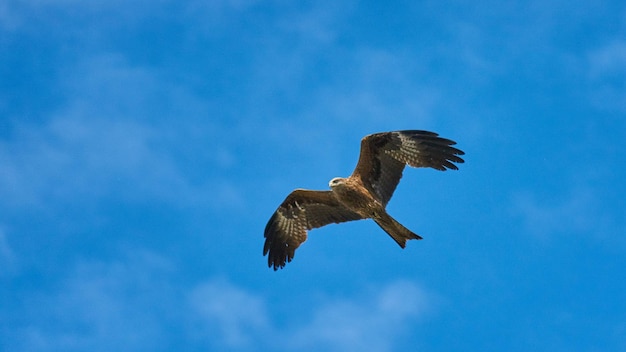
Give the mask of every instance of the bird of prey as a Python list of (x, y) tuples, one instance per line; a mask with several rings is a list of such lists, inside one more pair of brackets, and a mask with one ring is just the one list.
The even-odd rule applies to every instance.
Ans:
[(464, 152), (452, 146), (457, 142), (439, 137), (436, 133), (418, 130), (404, 130), (367, 135), (362, 139), (359, 159), (353, 174), (346, 178), (335, 177), (329, 183), (330, 191), (321, 191), (297, 189), (290, 193), (274, 213), (267, 224), (264, 233), (265, 240), (263, 255), (268, 255), (268, 266), (276, 270), (292, 260), (296, 249), (307, 239), (307, 231), (330, 224), (371, 218), (403, 249), (407, 240), (422, 238), (399, 223), (386, 212), (386, 206), (398, 184), (405, 166), (420, 167), (428, 167), (443, 171), (448, 169), (459, 170), (454, 163), (463, 163)]

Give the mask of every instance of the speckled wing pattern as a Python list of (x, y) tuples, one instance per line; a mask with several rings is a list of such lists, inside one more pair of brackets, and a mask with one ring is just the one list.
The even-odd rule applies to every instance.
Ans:
[(457, 170), (458, 168), (452, 162), (463, 164), (464, 160), (458, 156), (465, 153), (451, 146), (457, 143), (451, 140), (439, 137), (436, 133), (418, 130), (404, 130), (406, 131), (385, 132), (368, 135), (362, 139), (359, 161), (351, 177), (357, 177), (384, 205), (388, 203), (400, 180), (405, 165), (416, 167), (428, 167), (443, 171), (450, 169)]
[(295, 251), (307, 238), (307, 231), (316, 228), (332, 223), (339, 223), (354, 220), (362, 219), (362, 217), (346, 208), (339, 203), (331, 191), (317, 191), (298, 189), (290, 194), (277, 209), (267, 224), (264, 235), (266, 239), (264, 244), (263, 255), (269, 254), (267, 264), (275, 270), (283, 267), (293, 259)]

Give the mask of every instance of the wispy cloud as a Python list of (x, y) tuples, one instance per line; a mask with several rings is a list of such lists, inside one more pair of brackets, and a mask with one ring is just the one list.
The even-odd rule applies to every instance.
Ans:
[(5, 31), (10, 31), (14, 30), (17, 26), (17, 20), (15, 19), (15, 15), (14, 11), (12, 7), (12, 3), (8, 1), (0, 3), (0, 30)]
[(164, 347), (254, 351), (265, 350), (295, 350), (310, 351), (323, 349), (334, 351), (356, 350), (391, 351), (433, 310), (438, 301), (434, 296), (412, 281), (401, 280), (379, 285), (373, 283), (348, 295), (328, 296), (303, 302), (306, 308), (280, 319), (271, 310), (289, 311), (294, 303), (290, 300), (272, 300), (272, 310), (269, 297), (239, 285), (224, 277), (216, 277), (194, 284), (179, 280), (176, 266), (171, 261), (156, 253), (136, 248), (111, 261), (89, 260), (80, 261), (54, 286), (26, 293), (15, 303), (15, 307), (22, 307), (22, 318), (7, 328), (3, 346), (13, 351), (46, 351), (53, 350), (76, 351), (111, 351), (159, 350)]
[[(114, 24), (110, 19), (114, 17), (128, 21), (133, 21), (146, 16), (150, 9), (157, 9), (157, 3), (163, 3), (170, 0), (161, 1), (157, 0), (149, 4), (143, 1), (119, 1), (115, 0), (108, 2), (86, 2), (74, 0), (28, 0), (24, 1), (4, 1), (0, 6), (0, 28), (10, 32), (30, 32), (40, 30), (45, 30), (47, 35), (62, 35), (65, 27), (67, 34), (75, 35), (81, 31), (76, 31), (76, 24), (84, 25), (87, 20), (93, 23), (106, 22)], [(59, 21), (70, 17), (74, 19), (73, 23), (64, 22), (62, 26), (58, 26)], [(83, 35), (90, 35), (84, 32)]]
[(293, 339), (290, 344), (298, 350), (303, 348), (307, 350), (334, 350), (338, 351), (355, 350), (390, 351), (394, 349), (395, 341), (402, 338), (432, 307), (434, 302), (433, 297), (428, 294), (420, 287), (410, 281), (401, 281), (391, 283), (356, 298), (331, 300), (316, 309), (310, 321), (292, 332)]
[(591, 51), (588, 55), (588, 74), (591, 84), (591, 98), (594, 105), (602, 110), (616, 110), (622, 112), (626, 111), (626, 88), (623, 83), (626, 79), (626, 41), (621, 40), (615, 40), (606, 45)]
[(0, 144), (0, 160), (6, 169), (1, 174), (0, 191), (7, 205), (41, 207), (51, 200), (59, 201), (97, 199), (107, 195), (117, 194), (122, 197), (137, 195), (167, 199), (173, 201), (178, 197), (193, 193), (168, 156), (160, 153), (150, 146), (155, 131), (147, 126), (133, 121), (108, 119), (97, 117), (88, 118), (80, 112), (72, 112), (54, 118), (42, 126), (19, 126), (15, 140)]
[(590, 68), (591, 74), (595, 76), (600, 76), (610, 74), (626, 74), (626, 41), (617, 40), (608, 44), (593, 51), (589, 54)]
[[(93, 200), (111, 196), (126, 199), (154, 199), (180, 204), (206, 201), (215, 198), (202, 196), (212, 192), (209, 182), (195, 182), (185, 172), (176, 157), (181, 145), (204, 138), (210, 141), (207, 147), (218, 146), (214, 139), (206, 137), (223, 135), (219, 126), (211, 123), (195, 124), (195, 118), (207, 108), (194, 95), (174, 86), (166, 98), (162, 98), (169, 85), (154, 72), (144, 68), (134, 68), (117, 56), (107, 56), (89, 59), (58, 85), (67, 91), (67, 102), (37, 123), (17, 120), (13, 120), (13, 132), (10, 138), (0, 141), (0, 162), (3, 166), (0, 176), (0, 194), (9, 206), (43, 206), (51, 200), (66, 201)], [(216, 154), (208, 153), (202, 162), (215, 164), (217, 170), (229, 167), (235, 160), (227, 145), (220, 144)], [(221, 204), (241, 204), (240, 193), (234, 185), (227, 184), (223, 192), (217, 192), (215, 201)], [(204, 177), (219, 183), (228, 183), (217, 171)], [(179, 114), (189, 117), (172, 126), (168, 118)]]
[(212, 21), (205, 21), (207, 26), (213, 26), (217, 23), (221, 25), (220, 21), (233, 15), (234, 14), (245, 11), (259, 2), (259, 0), (217, 0), (208, 2), (195, 0), (187, 3), (186, 8), (188, 15), (199, 19), (201, 17), (208, 18)]
[(571, 235), (590, 236), (600, 239), (611, 237), (615, 234), (618, 227), (618, 220), (614, 218), (617, 214), (612, 211), (606, 211), (610, 204), (605, 205), (599, 195), (592, 188), (573, 188), (565, 195), (557, 198), (530, 192), (519, 193), (513, 197), (513, 213), (520, 217), (523, 225), (524, 233), (534, 235), (543, 240), (550, 240), (556, 236)]
[(358, 120), (359, 125), (364, 125), (371, 129), (377, 125), (387, 125), (409, 120), (412, 126), (427, 126), (433, 119), (433, 108), (442, 102), (437, 88), (419, 79), (419, 63), (416, 58), (401, 52), (370, 48), (360, 48), (352, 52), (346, 58), (350, 68), (343, 72), (343, 76), (332, 86), (323, 87), (318, 94), (318, 108), (326, 109), (323, 114), (333, 116), (347, 126), (353, 124)]
[(191, 306), (203, 320), (202, 328), (196, 333), (203, 340), (212, 341), (220, 345), (235, 348), (253, 349), (258, 341), (263, 339), (271, 329), (267, 307), (263, 299), (259, 296), (238, 287), (225, 280), (214, 280), (200, 285), (192, 291), (189, 298)]
[[(351, 297), (332, 297), (311, 307), (312, 316), (297, 324), (290, 323), (286, 326), (276, 323), (268, 313), (266, 298), (222, 280), (213, 280), (197, 287), (190, 296), (191, 305), (206, 324), (206, 337), (220, 341), (215, 347), (255, 349), (256, 348), (275, 350), (365, 350), (384, 351), (393, 350), (396, 341), (401, 338), (432, 309), (432, 304), (436, 302), (431, 294), (425, 292), (421, 287), (410, 281), (398, 281), (358, 293)], [(296, 320), (302, 321), (302, 316)]]
[(9, 244), (7, 236), (4, 230), (0, 227), (0, 277), (4, 275), (9, 274), (14, 268), (16, 264), (16, 257), (12, 249)]
[(2, 336), (6, 343), (4, 347), (14, 351), (48, 351), (53, 350), (78, 351), (143, 350), (147, 349), (154, 350), (167, 340), (167, 334), (158, 318), (167, 319), (167, 314), (163, 312), (171, 306), (171, 288), (165, 278), (171, 273), (172, 267), (167, 261), (155, 254), (143, 251), (135, 251), (126, 259), (107, 263), (95, 261), (78, 263), (74, 271), (60, 284), (57, 291), (30, 293), (14, 304), (25, 306), (23, 323), (17, 323), (9, 327), (8, 335)]

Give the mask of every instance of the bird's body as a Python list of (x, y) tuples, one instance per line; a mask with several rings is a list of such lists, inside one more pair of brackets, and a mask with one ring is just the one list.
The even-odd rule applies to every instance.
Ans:
[(401, 225), (387, 213), (384, 205), (369, 192), (357, 178), (335, 178), (330, 181), (329, 185), (334, 195), (341, 204), (346, 208), (356, 213), (364, 219), (371, 218), (404, 249), (406, 240), (411, 239), (421, 239), (421, 237), (413, 233)]
[(329, 184), (329, 186), (334, 195), (339, 202), (348, 209), (358, 214), (365, 219), (373, 216), (377, 213), (384, 211), (384, 206), (368, 192), (366, 188), (357, 179), (343, 178), (334, 178)]
[(465, 153), (451, 146), (456, 142), (439, 137), (436, 133), (425, 131), (412, 130), (406, 131), (385, 132), (369, 135), (362, 139), (359, 161), (352, 175), (346, 178), (336, 177), (329, 182), (330, 191), (294, 190), (279, 207), (269, 221), (265, 229), (264, 255), (269, 253), (268, 265), (275, 270), (282, 267), (293, 258), (296, 248), (306, 240), (308, 230), (329, 224), (371, 218), (403, 248), (407, 240), (422, 238), (406, 228), (390, 216), (386, 211), (386, 206), (399, 182), (405, 165), (416, 167), (430, 167), (443, 171), (457, 168), (452, 162), (463, 163), (463, 159), (457, 156)]

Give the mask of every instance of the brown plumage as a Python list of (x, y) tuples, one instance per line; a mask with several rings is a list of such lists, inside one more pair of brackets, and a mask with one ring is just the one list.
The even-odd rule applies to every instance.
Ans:
[(416, 130), (406, 130), (372, 134), (364, 137), (361, 142), (360, 156), (353, 174), (347, 178), (335, 178), (330, 181), (330, 191), (318, 191), (298, 189), (289, 194), (270, 219), (265, 229), (265, 240), (263, 255), (268, 255), (268, 266), (277, 270), (293, 259), (295, 251), (307, 238), (307, 230), (335, 223), (371, 218), (404, 249), (407, 240), (422, 238), (406, 228), (390, 216), (385, 209), (398, 184), (405, 166), (420, 167), (428, 167), (443, 171), (450, 169), (457, 170), (455, 163), (465, 162), (459, 155), (465, 155), (462, 151), (453, 147), (456, 143), (451, 140), (442, 138), (432, 132)]

